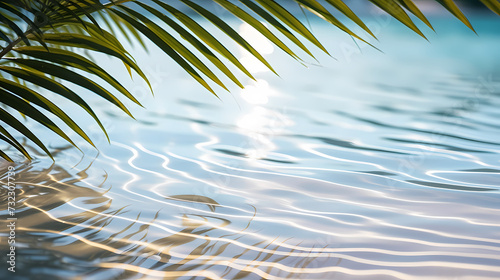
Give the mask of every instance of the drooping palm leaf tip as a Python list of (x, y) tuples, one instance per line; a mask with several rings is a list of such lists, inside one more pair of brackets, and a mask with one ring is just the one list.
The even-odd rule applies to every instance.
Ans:
[[(52, 119), (56, 118), (93, 146), (92, 141), (81, 127), (65, 112), (48, 98), (38, 93), (38, 88), (44, 89), (69, 100), (79, 106), (95, 120), (107, 136), (102, 123), (82, 96), (90, 92), (99, 95), (131, 116), (130, 112), (116, 95), (120, 94), (140, 105), (139, 101), (112, 75), (88, 57), (89, 52), (105, 54), (121, 61), (130, 73), (134, 72), (149, 84), (147, 78), (130, 54), (115, 36), (121, 34), (144, 47), (144, 40), (148, 40), (157, 46), (211, 93), (216, 93), (208, 83), (214, 83), (227, 90), (219, 75), (224, 76), (241, 88), (242, 84), (226, 64), (234, 66), (245, 75), (253, 79), (252, 75), (226, 47), (204, 27), (197, 23), (189, 13), (183, 12), (188, 9), (200, 15), (276, 73), (272, 67), (257, 50), (222, 19), (205, 7), (211, 4), (217, 4), (254, 28), (291, 57), (300, 61), (300, 57), (292, 50), (292, 46), (313, 57), (313, 52), (302, 43), (306, 40), (321, 51), (328, 52), (306, 26), (288, 8), (290, 3), (297, 5), (353, 37), (366, 43), (360, 34), (355, 34), (331, 12), (336, 10), (365, 31), (368, 36), (376, 37), (357, 15), (341, 0), (290, 0), (286, 1), (266, 0), (159, 0), (145, 1), (115, 0), (111, 1), (87, 0), (2, 0), (0, 7), (0, 140), (30, 159), (30, 155), (16, 136), (21, 135), (27, 138), (52, 158), (49, 149), (24, 123), (23, 117), (40, 123), (70, 143), (76, 145), (64, 131), (68, 129), (54, 123)], [(413, 0), (368, 0), (373, 4), (425, 38), (413, 20), (420, 20), (432, 29), (432, 25)], [(453, 0), (435, 0), (440, 5), (473, 30), (472, 26)], [(496, 0), (478, 0), (495, 13), (500, 15), (500, 2)], [(13, 161), (5, 151), (0, 149), (0, 156), (7, 161)], [(70, 88), (62, 84), (68, 82), (80, 86)], [(101, 81), (109, 90), (94, 81), (97, 76)], [(210, 68), (219, 70), (221, 74), (217, 75)], [(175, 39), (179, 34), (183, 40)], [(197, 50), (197, 54), (191, 52), (193, 48)], [(287, 41), (279, 39), (278, 34)]]

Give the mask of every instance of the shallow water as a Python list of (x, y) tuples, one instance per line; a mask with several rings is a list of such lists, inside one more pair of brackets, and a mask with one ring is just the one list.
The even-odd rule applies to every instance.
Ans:
[[(93, 97), (88, 98), (103, 119), (112, 141), (109, 146), (95, 124), (82, 118), (99, 148), (98, 152), (82, 144), (85, 155), (47, 136), (47, 140), (56, 151), (56, 164), (40, 154), (34, 163), (17, 163), (15, 180), (18, 188), (16, 243), (17, 249), (16, 274), (11, 274), (5, 269), (7, 229), (1, 228), (1, 276), (17, 279), (262, 279), (500, 279), (500, 110), (500, 51), (500, 21), (476, 15), (473, 19), (479, 37), (454, 20), (434, 18), (438, 35), (429, 34), (429, 43), (383, 17), (371, 19), (384, 54), (361, 46), (361, 54), (351, 40), (319, 23), (312, 23), (315, 34), (324, 41), (337, 61), (325, 55), (318, 55), (321, 67), (313, 60), (307, 60), (308, 69), (253, 37), (281, 75), (280, 79), (240, 52), (240, 57), (254, 72), (259, 82), (246, 81), (247, 90), (232, 89), (234, 97), (220, 91), (222, 102), (207, 93), (155, 49), (151, 49), (149, 56), (137, 50), (157, 95), (149, 97), (146, 86), (137, 79), (128, 84), (148, 109), (133, 107), (137, 122)], [(1, 181), (5, 184), (7, 164), (2, 163)], [(246, 36), (254, 36), (243, 26), (239, 29)], [(126, 72), (117, 65), (113, 70), (126, 76)], [(3, 206), (2, 221), (8, 217)], [(7, 200), (4, 187), (1, 199)]]

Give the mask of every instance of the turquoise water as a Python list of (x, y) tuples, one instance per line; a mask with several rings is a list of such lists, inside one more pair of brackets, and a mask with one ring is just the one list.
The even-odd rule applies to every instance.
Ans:
[[(110, 146), (94, 123), (81, 117), (99, 148), (99, 152), (82, 144), (85, 155), (59, 142), (46, 132), (46, 140), (56, 152), (56, 164), (41, 154), (33, 163), (23, 163), (21, 157), (15, 167), (18, 191), (17, 216), (17, 270), (13, 277), (5, 268), (7, 230), (1, 229), (1, 277), (12, 279), (428, 279), (500, 279), (500, 110), (500, 32), (500, 21), (479, 15), (472, 18), (479, 37), (453, 19), (434, 18), (437, 35), (427, 31), (430, 43), (384, 17), (374, 17), (368, 20), (380, 41), (375, 43), (384, 53), (363, 46), (318, 22), (311, 22), (313, 30), (335, 58), (317, 53), (320, 63), (308, 58), (302, 66), (255, 36), (248, 27), (232, 24), (264, 53), (280, 73), (278, 78), (240, 51), (239, 57), (253, 72), (258, 81), (242, 80), (247, 87), (244, 91), (232, 86), (232, 95), (219, 90), (220, 101), (205, 91), (154, 47), (146, 54), (136, 49), (133, 53), (142, 63), (155, 91), (153, 98), (138, 78), (127, 82), (127, 72), (115, 63), (103, 62), (128, 85), (147, 109), (130, 106), (137, 120), (133, 120), (93, 96), (85, 97), (102, 118), (112, 140)], [(2, 183), (6, 183), (7, 164), (1, 162)], [(2, 221), (7, 219), (7, 210), (2, 207)], [(2, 200), (6, 200), (6, 191), (2, 188)]]

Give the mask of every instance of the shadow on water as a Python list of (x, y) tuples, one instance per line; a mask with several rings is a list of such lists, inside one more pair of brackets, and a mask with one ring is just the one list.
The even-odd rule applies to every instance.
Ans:
[[(15, 167), (16, 197), (16, 271), (13, 275), (5, 266), (9, 249), (6, 240), (10, 230), (6, 226), (0, 227), (1, 279), (89, 279), (128, 279), (145, 277), (149, 279), (245, 279), (268, 278), (277, 271), (272, 264), (287, 262), (286, 270), (277, 269), (285, 277), (302, 278), (301, 269), (308, 266), (319, 257), (326, 261), (319, 248), (312, 248), (315, 253), (308, 252), (301, 247), (281, 246), (286, 240), (261, 240), (250, 241), (246, 233), (253, 219), (249, 219), (245, 228), (238, 230), (229, 230), (221, 235), (221, 230), (232, 224), (231, 220), (217, 216), (218, 202), (210, 198), (196, 195), (173, 195), (166, 198), (173, 201), (202, 203), (208, 206), (211, 214), (184, 213), (179, 219), (180, 231), (166, 230), (167, 224), (159, 220), (161, 209), (151, 218), (145, 218), (142, 212), (134, 213), (130, 206), (115, 207), (112, 199), (106, 195), (111, 188), (107, 182), (107, 174), (96, 184), (85, 184), (92, 162), (87, 167), (81, 170), (67, 169), (55, 164), (45, 169), (37, 169), (38, 164), (22, 164)], [(9, 217), (7, 209), (7, 166), (0, 166), (0, 198), (1, 202), (0, 219), (5, 222)], [(179, 213), (167, 213), (172, 216)]]

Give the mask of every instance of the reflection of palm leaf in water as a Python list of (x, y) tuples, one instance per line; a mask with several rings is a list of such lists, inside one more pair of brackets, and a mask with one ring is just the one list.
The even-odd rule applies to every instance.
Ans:
[[(85, 181), (88, 177), (87, 168), (75, 173), (54, 165), (44, 170), (37, 170), (30, 165), (17, 168), (18, 197), (24, 200), (17, 205), (18, 229), (17, 235), (19, 276), (33, 276), (57, 278), (58, 274), (61, 278), (85, 276), (108, 279), (110, 275), (118, 279), (134, 278), (143, 274), (165, 278), (189, 277), (201, 274), (210, 279), (210, 271), (221, 272), (217, 276), (236, 279), (262, 277), (273, 275), (279, 270), (273, 269), (272, 262), (288, 263), (290, 276), (298, 272), (292, 268), (306, 267), (317, 258), (319, 254), (308, 256), (307, 251), (302, 250), (299, 256), (294, 253), (297, 249), (274, 240), (263, 240), (251, 241), (252, 235), (248, 229), (253, 218), (249, 219), (247, 226), (237, 231), (233, 229), (225, 230), (233, 221), (218, 216), (215, 205), (219, 205), (216, 201), (207, 197), (191, 195), (179, 195), (169, 197), (177, 200), (207, 203), (214, 214), (205, 214), (187, 213), (182, 216), (181, 229), (174, 233), (165, 231), (159, 218), (161, 210), (156, 213), (153, 218), (146, 219), (141, 213), (130, 215), (128, 207), (114, 209), (111, 198), (106, 196), (106, 177), (95, 187), (84, 186)], [(81, 212), (78, 208), (76, 213), (63, 212), (65, 208), (75, 207), (86, 206)], [(2, 204), (0, 219), (6, 220), (6, 206)], [(0, 251), (7, 251), (6, 242), (1, 242)], [(0, 228), (0, 234), (4, 237), (7, 233), (7, 228)], [(2, 188), (1, 199), (5, 201), (6, 193)], [(0, 182), (4, 185), (6, 178), (2, 177)], [(71, 203), (77, 199), (83, 199), (77, 203)], [(171, 216), (178, 213), (165, 213)], [(5, 261), (4, 255), (1, 261)]]
[(171, 199), (183, 201), (187, 201), (197, 203), (202, 203), (206, 205), (210, 208), (210, 210), (214, 212), (216, 210), (216, 206), (217, 206), (221, 205), (214, 200), (210, 198), (204, 196), (196, 195), (175, 195), (167, 197), (167, 199)]
[[(342, 1), (294, 0), (285, 1), (263, 0), (214, 0), (194, 1), (190, 0), (116, 1), (86, 0), (54, 0), (34, 1), (2, 0), (0, 4), (0, 102), (0, 143), (4, 143), (29, 159), (30, 155), (19, 142), (16, 133), (25, 137), (50, 156), (50, 151), (36, 134), (17, 119), (17, 112), (45, 127), (72, 145), (77, 145), (66, 132), (71, 131), (93, 146), (93, 141), (72, 117), (58, 100), (34, 90), (35, 85), (66, 99), (76, 107), (80, 107), (107, 135), (102, 122), (87, 103), (81, 90), (98, 95), (109, 104), (132, 116), (122, 99), (126, 99), (135, 104), (140, 105), (134, 94), (117, 79), (120, 74), (109, 73), (98, 56), (95, 62), (89, 59), (89, 52), (110, 56), (124, 64), (130, 75), (134, 72), (145, 81), (146, 87), (153, 89), (143, 71), (120, 41), (118, 35), (123, 35), (132, 42), (145, 48), (146, 44), (158, 47), (201, 86), (215, 95), (218, 90), (244, 86), (239, 76), (255, 79), (248, 68), (233, 54), (234, 50), (226, 40), (239, 46), (272, 72), (277, 73), (261, 52), (227, 22), (231, 19), (237, 18), (250, 26), (290, 57), (302, 63), (304, 58), (313, 59), (315, 51), (329, 52), (305, 25), (295, 7), (300, 6), (304, 14), (325, 21), (352, 38), (370, 45), (370, 40), (376, 39), (376, 35), (349, 6)], [(414, 0), (369, 0), (369, 2), (406, 26), (414, 32), (426, 38), (418, 22), (434, 28)], [(472, 26), (454, 0), (437, 0), (433, 1), (474, 31)], [(478, 0), (486, 7), (500, 16), (500, 3), (496, 0)], [(210, 6), (216, 6), (227, 12), (224, 16), (212, 13)], [(0, 158), (13, 162), (11, 157), (0, 146)], [(208, 21), (200, 24), (196, 18), (195, 13)], [(53, 122), (52, 117), (62, 122), (64, 126)], [(211, 27), (221, 32), (213, 32)]]

